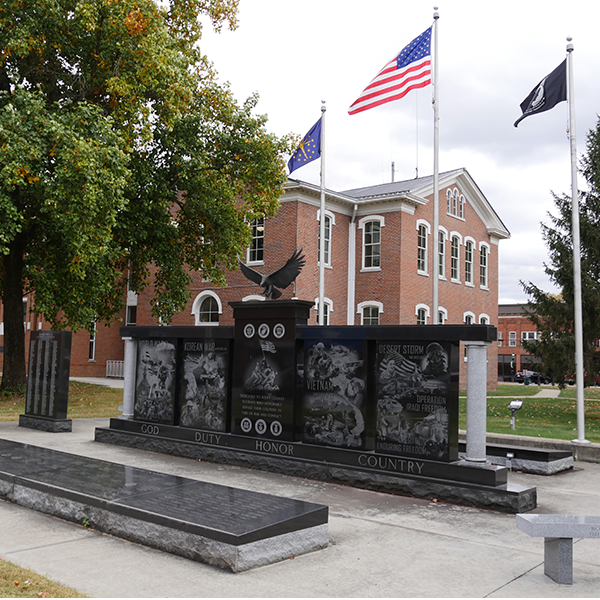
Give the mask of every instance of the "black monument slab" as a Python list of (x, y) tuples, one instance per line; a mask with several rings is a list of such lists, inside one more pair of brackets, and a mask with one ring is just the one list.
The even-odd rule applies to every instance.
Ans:
[(68, 432), (72, 430), (72, 421), (67, 419), (71, 340), (71, 332), (63, 331), (38, 331), (31, 332), (29, 354), (28, 376), (26, 397), (25, 414), (19, 417), (19, 426), (54, 432)]
[(158, 423), (174, 424), (174, 417), (176, 378), (176, 341), (168, 339), (141, 339), (138, 343), (134, 411), (134, 419)]
[(85, 515), (87, 524), (93, 528), (186, 557), (237, 571), (244, 570), (324, 547), (328, 544), (328, 510), (326, 506), (208, 483), (13, 442), (0, 439), (0, 497), (34, 509), (79, 522)]
[(367, 416), (366, 411), (367, 384), (366, 379), (366, 343), (362, 340), (347, 340), (341, 343), (328, 341), (306, 340), (304, 344), (303, 392), (302, 405), (302, 440), (306, 442), (346, 448), (363, 449), (365, 445)]
[(377, 393), (377, 416), (376, 451), (434, 460), (449, 461), (458, 459), (458, 345), (447, 342), (436, 342), (416, 340), (384, 340), (377, 343), (376, 363)]
[(227, 428), (228, 409), (230, 358), (230, 340), (206, 338), (202, 339), (182, 339), (182, 347), (179, 404), (180, 402), (179, 421), (180, 426), (207, 430), (225, 432)]
[(230, 303), (234, 309), (235, 327), (233, 384), (232, 393), (232, 433), (291, 442), (294, 438), (294, 409), (297, 380), (296, 325), (307, 323), (313, 303), (302, 301), (267, 301), (261, 302)]

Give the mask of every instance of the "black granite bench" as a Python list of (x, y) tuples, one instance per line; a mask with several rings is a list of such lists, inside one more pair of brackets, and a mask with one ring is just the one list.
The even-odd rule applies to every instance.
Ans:
[(328, 506), (321, 505), (189, 479), (0, 439), (0, 498), (138, 543), (237, 572), (268, 564), (328, 546)]
[(600, 516), (571, 516), (548, 514), (517, 514), (517, 527), (532, 537), (545, 537), (544, 552), (544, 573), (555, 581), (562, 584), (573, 584), (573, 538), (600, 538)]
[[(500, 444), (486, 443), (486, 457), (491, 464), (505, 466), (519, 471), (541, 475), (550, 475), (567, 470), (572, 468), (574, 464), (573, 453), (569, 451), (544, 448), (538, 448), (506, 444)], [(466, 452), (466, 442), (459, 442), (459, 453), (463, 456)]]

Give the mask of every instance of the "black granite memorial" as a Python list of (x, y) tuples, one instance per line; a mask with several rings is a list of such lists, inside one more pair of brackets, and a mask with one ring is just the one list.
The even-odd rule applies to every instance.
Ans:
[(235, 356), (232, 383), (232, 422), (231, 433), (284, 441), (293, 441), (295, 433), (295, 406), (296, 388), (298, 384), (297, 367), (296, 325), (306, 325), (313, 303), (301, 301), (232, 302), (235, 321)]
[(19, 416), (19, 426), (53, 432), (71, 432), (73, 423), (67, 418), (70, 365), (71, 337), (71, 332), (63, 331), (38, 331), (31, 332), (30, 342), (25, 414)]
[(0, 439), (0, 498), (65, 519), (81, 523), (84, 519), (87, 526), (126, 539), (236, 572), (264, 565), (328, 546), (328, 506), (224, 486), (146, 470)]
[(382, 452), (442, 461), (456, 460), (458, 456), (458, 347), (448, 342), (407, 341), (397, 340), (377, 343), (376, 373), (377, 381), (377, 431), (376, 450)]
[(194, 339), (184, 339), (182, 343), (181, 372), (181, 388), (179, 402), (180, 407), (179, 416), (179, 424), (183, 427), (223, 432), (227, 431), (228, 413), (230, 344), (228, 340), (206, 338), (202, 340)]
[(176, 369), (176, 346), (174, 340), (154, 339), (143, 339), (138, 342), (134, 411), (134, 418), (155, 423), (174, 424)]
[[(313, 303), (300, 300), (233, 303), (235, 327), (198, 327), (122, 328), (121, 335), (139, 340), (140, 348), (151, 337), (170, 341), (177, 357), (174, 397), (179, 399), (172, 423), (152, 421), (136, 413), (133, 420), (111, 419), (109, 428), (96, 428), (96, 440), (173, 454), (354, 485), (380, 491), (431, 498), (511, 512), (525, 512), (536, 507), (536, 489), (509, 484), (507, 467), (460, 460), (458, 449), (458, 382), (460, 341), (494, 342), (496, 329), (487, 325), (376, 326), (307, 326)], [(202, 384), (200, 362), (206, 359), (212, 387), (220, 390), (216, 352), (212, 356), (203, 344), (224, 344), (226, 337), (233, 344), (229, 375), (231, 389), (225, 428), (215, 421), (211, 424), (188, 420), (187, 411), (196, 414), (196, 391)], [(185, 367), (186, 358), (196, 366)]]
[(303, 393), (302, 404), (303, 429), (302, 441), (330, 446), (360, 449), (365, 449), (367, 416), (366, 411), (366, 360), (365, 343), (361, 340), (347, 340), (342, 343), (327, 341), (307, 340), (304, 345)]

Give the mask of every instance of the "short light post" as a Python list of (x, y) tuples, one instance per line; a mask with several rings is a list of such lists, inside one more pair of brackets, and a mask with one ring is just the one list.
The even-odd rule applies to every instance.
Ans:
[(516, 427), (516, 411), (522, 408), (523, 400), (517, 399), (513, 399), (510, 403), (507, 408), (511, 410), (511, 417), (510, 424), (513, 431)]

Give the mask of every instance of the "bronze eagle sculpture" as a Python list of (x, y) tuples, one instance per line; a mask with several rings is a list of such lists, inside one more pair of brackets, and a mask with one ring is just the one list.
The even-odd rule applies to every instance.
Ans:
[(239, 265), (242, 272), (248, 279), (263, 287), (263, 294), (268, 299), (276, 299), (281, 297), (282, 293), (278, 288), (287, 288), (297, 277), (305, 264), (305, 260), (302, 249), (295, 251), (291, 258), (287, 261), (285, 265), (276, 271), (268, 275), (264, 275), (247, 266), (240, 260)]

